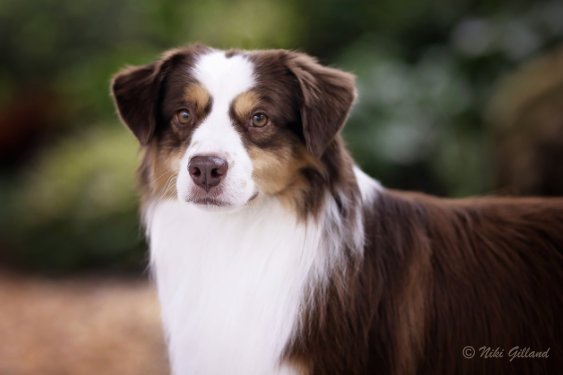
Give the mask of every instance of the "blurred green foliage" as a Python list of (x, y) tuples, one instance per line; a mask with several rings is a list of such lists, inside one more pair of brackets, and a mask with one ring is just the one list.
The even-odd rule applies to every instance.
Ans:
[(289, 48), (302, 50), (319, 57), (322, 62), (357, 74), (360, 98), (345, 131), (345, 138), (360, 165), (387, 186), (420, 190), (450, 196), (487, 193), (493, 189), (492, 138), (484, 113), (497, 81), (524, 61), (546, 52), (561, 43), (563, 35), (563, 5), (558, 0), (516, 0), (405, 1), (275, 0), (167, 0), (3, 0), (0, 4), (0, 148), (3, 159), (0, 171), (0, 261), (49, 272), (70, 272), (92, 268), (138, 269), (144, 266), (145, 255), (134, 189), (134, 172), (137, 162), (137, 147), (132, 136), (118, 123), (109, 93), (110, 76), (128, 64), (145, 64), (157, 58), (164, 50), (196, 41), (222, 48)]
[(142, 265), (140, 256), (145, 248), (137, 218), (137, 198), (133, 173), (136, 168), (137, 144), (126, 131), (117, 127), (102, 130), (94, 128), (78, 136), (63, 138), (41, 152), (41, 157), (23, 172), (10, 191), (4, 192), (4, 198), (8, 198), (3, 204), (0, 233), (5, 246), (10, 246), (8, 260), (20, 265), (57, 272), (90, 268), (100, 266), (125, 270), (139, 269)]

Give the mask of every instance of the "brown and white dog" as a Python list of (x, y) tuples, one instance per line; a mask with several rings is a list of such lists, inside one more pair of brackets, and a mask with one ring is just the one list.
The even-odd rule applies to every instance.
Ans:
[(495, 198), (449, 200), (385, 189), (355, 166), (339, 134), (357, 94), (353, 75), (320, 65), (306, 54), (282, 50), (250, 51), (219, 51), (198, 44), (168, 52), (157, 63), (125, 69), (113, 79), (113, 96), (122, 119), (139, 141), (145, 153), (139, 171), (143, 213), (174, 374), (555, 374), (563, 368), (563, 199), (518, 199)]

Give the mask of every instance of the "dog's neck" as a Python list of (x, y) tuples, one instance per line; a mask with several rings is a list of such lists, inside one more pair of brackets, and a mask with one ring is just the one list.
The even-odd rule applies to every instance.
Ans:
[(264, 199), (248, 207), (229, 213), (209, 212), (175, 201), (163, 201), (156, 204), (147, 215), (151, 249), (152, 266), (155, 273), (165, 329), (168, 334), (172, 367), (175, 373), (258, 374), (282, 372), (279, 360), (297, 325), (302, 301), (308, 298), (303, 295), (324, 276), (326, 264), (333, 263), (321, 253), (322, 231), (314, 220), (299, 226), (297, 216), (289, 212), (275, 199)]
[[(344, 273), (346, 269), (334, 269), (349, 264), (343, 257), (350, 259), (361, 256), (363, 245), (363, 228), (359, 199), (356, 207), (350, 207), (354, 203), (343, 195), (337, 199), (325, 191), (322, 214), (305, 220), (275, 197), (263, 197), (245, 207), (232, 212), (206, 210), (175, 200), (154, 201), (145, 207), (145, 221), (151, 249), (151, 261), (157, 284), (165, 329), (169, 336), (171, 360), (175, 373), (197, 373), (199, 369), (215, 368), (218, 373), (283, 373), (283, 365), (279, 361), (292, 337), (300, 330), (301, 314), (306, 304), (323, 293), (323, 289), (335, 272)], [(357, 169), (357, 179), (366, 192), (363, 197), (369, 197), (375, 185)], [(344, 206), (349, 206), (345, 218), (342, 213)], [(343, 222), (354, 219), (353, 225)]]

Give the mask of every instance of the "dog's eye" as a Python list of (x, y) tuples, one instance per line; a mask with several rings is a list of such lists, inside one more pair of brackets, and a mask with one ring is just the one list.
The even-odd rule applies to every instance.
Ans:
[(267, 116), (265, 114), (261, 113), (257, 113), (252, 116), (252, 122), (251, 120), (252, 126), (260, 128), (265, 126), (267, 125), (269, 120)]
[(192, 117), (189, 111), (185, 109), (181, 110), (179, 110), (176, 114), (176, 119), (179, 125), (188, 125), (191, 123), (192, 119)]

